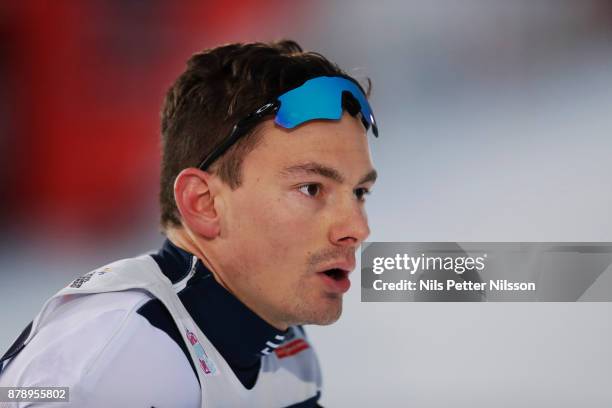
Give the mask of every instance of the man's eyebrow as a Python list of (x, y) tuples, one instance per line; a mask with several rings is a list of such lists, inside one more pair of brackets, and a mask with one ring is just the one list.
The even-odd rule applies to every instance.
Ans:
[(373, 169), (363, 177), (358, 183), (359, 184), (370, 182), (374, 183), (376, 181), (377, 177), (377, 171), (374, 169)]
[(324, 177), (329, 178), (339, 183), (343, 183), (345, 179), (340, 173), (339, 171), (333, 168), (319, 163), (313, 162), (306, 163), (290, 166), (283, 169), (280, 173), (285, 176), (289, 176), (302, 173), (319, 175)]
[[(302, 173), (319, 175), (333, 180), (339, 183), (345, 182), (345, 178), (337, 169), (315, 162), (306, 163), (290, 166), (283, 169), (280, 173), (285, 176), (289, 176)], [(377, 174), (376, 170), (372, 170), (362, 178), (357, 184), (362, 184), (368, 182), (373, 182), (377, 179)]]

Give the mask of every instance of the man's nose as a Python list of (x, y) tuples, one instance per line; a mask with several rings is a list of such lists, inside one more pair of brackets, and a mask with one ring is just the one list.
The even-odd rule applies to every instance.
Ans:
[(331, 242), (335, 245), (356, 247), (369, 236), (370, 232), (366, 213), (363, 204), (353, 198), (350, 202), (346, 202), (339, 206), (335, 213), (329, 233)]

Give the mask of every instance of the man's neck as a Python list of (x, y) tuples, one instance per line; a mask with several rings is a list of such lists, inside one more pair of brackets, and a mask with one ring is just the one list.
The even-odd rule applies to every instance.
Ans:
[[(177, 294), (194, 322), (222, 355), (245, 387), (250, 388), (254, 385), (261, 365), (261, 357), (274, 351), (275, 347), (270, 348), (269, 343), (277, 344), (291, 337), (290, 333), (278, 329), (268, 323), (220, 285), (212, 276), (211, 271), (199, 260), (194, 263), (194, 254), (178, 247), (168, 239), (157, 254), (150, 254), (161, 270), (171, 283), (185, 282)], [(169, 314), (163, 312), (164, 307), (161, 303), (153, 301), (139, 313), (146, 317), (155, 326), (165, 331), (174, 338), (177, 343), (182, 344), (180, 332), (166, 329), (174, 327)], [(190, 279), (185, 278), (191, 274)]]
[(211, 257), (206, 254), (188, 229), (181, 227), (177, 227), (166, 230), (166, 236), (174, 245), (196, 256), (210, 271), (216, 281), (224, 288), (242, 302), (260, 317), (273, 326), (280, 330), (287, 330), (288, 324), (276, 322), (271, 320), (262, 314), (261, 310), (257, 310), (256, 305), (250, 304), (234, 290), (224, 279), (219, 272), (220, 270), (219, 264)]
[(228, 286), (218, 273), (218, 267), (213, 260), (208, 257), (200, 247), (192, 235), (187, 229), (180, 227), (177, 227), (166, 230), (166, 237), (176, 246), (194, 255), (204, 263), (204, 264), (211, 272), (217, 282), (227, 290), (231, 292)]

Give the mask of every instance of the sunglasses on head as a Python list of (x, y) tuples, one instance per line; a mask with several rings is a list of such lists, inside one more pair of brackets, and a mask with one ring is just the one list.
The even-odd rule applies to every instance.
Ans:
[(248, 131), (256, 122), (269, 115), (275, 114), (275, 123), (283, 128), (292, 129), (308, 121), (319, 119), (339, 120), (342, 116), (343, 110), (343, 98), (349, 93), (358, 106), (358, 110), (361, 114), (361, 119), (367, 131), (371, 126), (374, 134), (378, 138), (378, 128), (371, 108), (360, 87), (352, 80), (339, 76), (321, 76), (308, 80), (300, 86), (283, 93), (274, 101), (267, 103), (236, 123), (229, 136), (204, 159), (198, 167), (204, 171), (216, 160), (220, 157)]

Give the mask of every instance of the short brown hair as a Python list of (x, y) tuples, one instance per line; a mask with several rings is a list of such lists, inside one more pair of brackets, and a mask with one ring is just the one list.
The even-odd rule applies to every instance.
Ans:
[[(162, 157), (160, 187), (161, 225), (163, 229), (181, 224), (173, 193), (173, 187), (176, 176), (185, 168), (197, 166), (230, 132), (236, 122), (272, 99), (314, 77), (325, 75), (330, 76), (349, 76), (322, 55), (314, 52), (304, 52), (298, 43), (289, 39), (267, 43), (230, 44), (206, 50), (195, 54), (188, 60), (186, 69), (177, 79), (166, 94), (161, 113)], [(234, 190), (241, 185), (241, 164), (243, 159), (257, 144), (259, 137), (252, 129), (211, 166), (208, 171), (215, 173)]]

